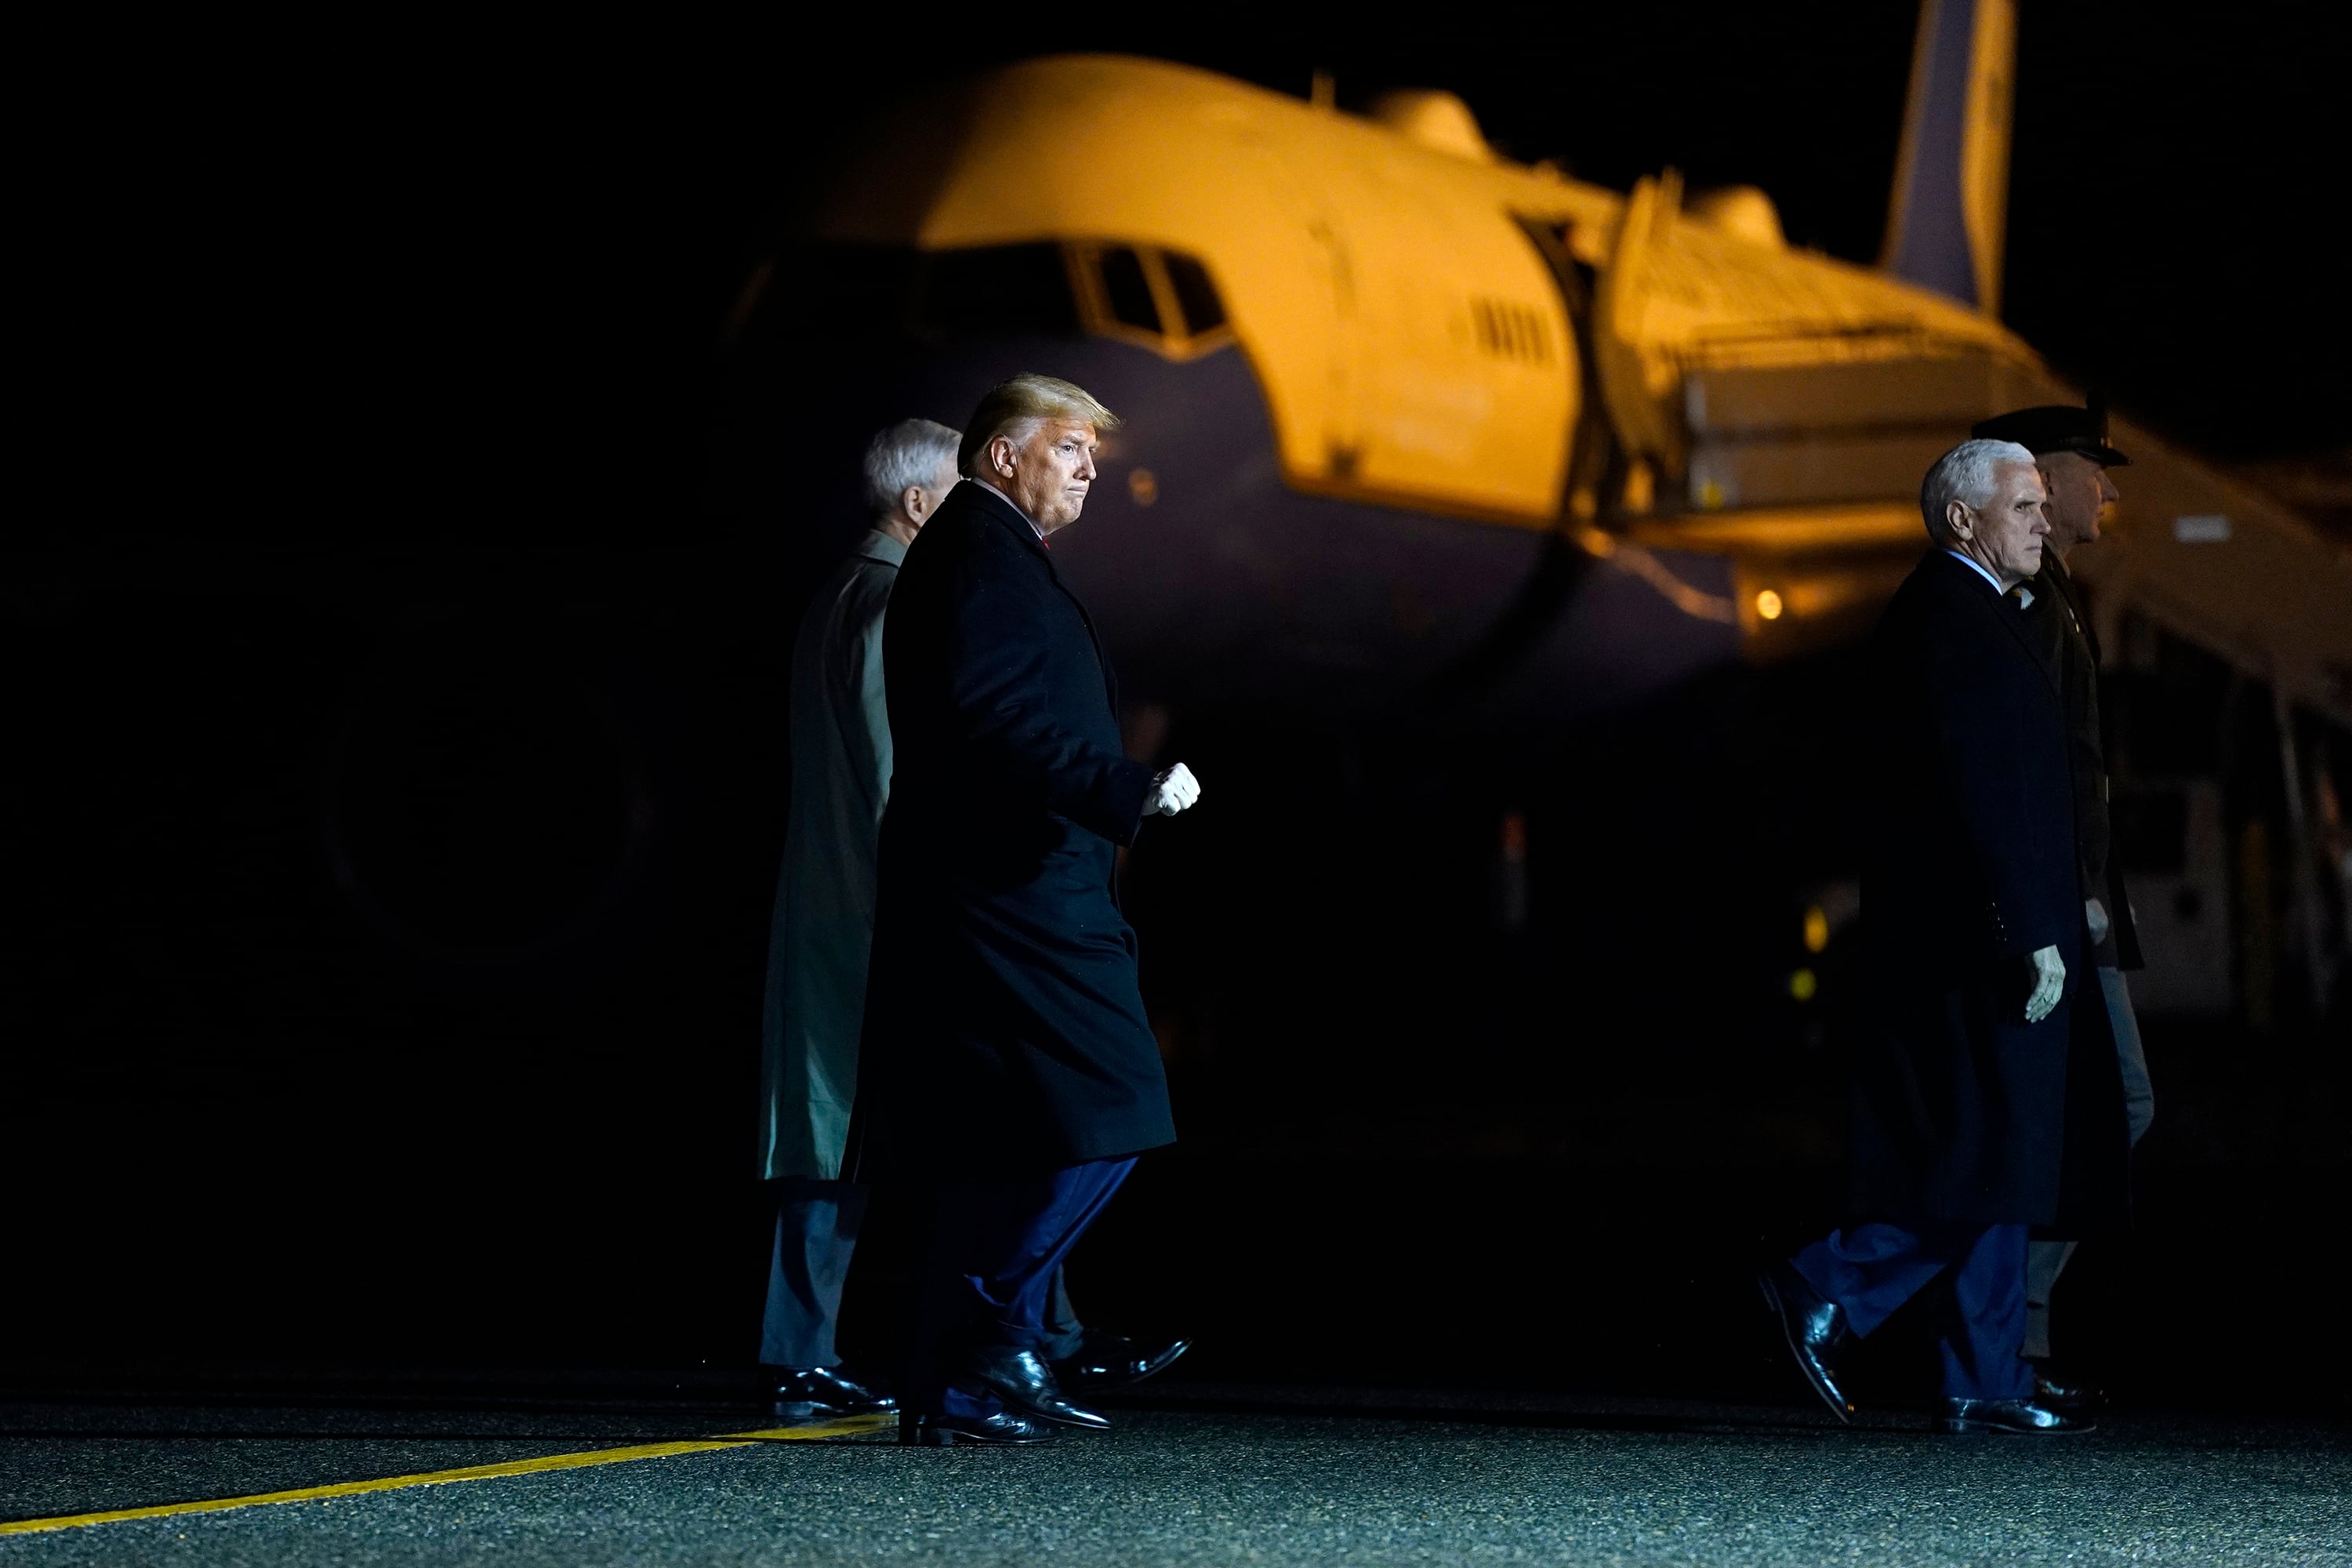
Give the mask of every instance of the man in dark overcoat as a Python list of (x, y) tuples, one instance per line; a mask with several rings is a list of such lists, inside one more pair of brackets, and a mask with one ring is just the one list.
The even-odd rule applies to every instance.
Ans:
[(1087, 612), (1055, 571), (1050, 537), (1079, 516), (1111, 415), (1079, 387), (1026, 374), (991, 390), (968, 423), (958, 462), (964, 478), (908, 551), (892, 598), (883, 658), (897, 774), (881, 833), (880, 877), (854, 1142), (860, 1178), (919, 1184), (931, 1195), (933, 1228), (905, 1394), (902, 1442), (1040, 1442), (1059, 1426), (1108, 1425), (1068, 1398), (1044, 1359), (1053, 1274), (1143, 1152), (1174, 1142), (1166, 1080), (1139, 991), (1136, 939), (1115, 900), (1116, 857), (1149, 815), (1173, 815), (1197, 799), (1198, 785), (1182, 763), (1159, 773), (1123, 755), (1113, 678)]
[[(2128, 1139), (2135, 1147), (2153, 1122), (2154, 1100), (2145, 1053), (2124, 972), (2143, 967), (2131, 906), (2111, 852), (2109, 791), (2099, 696), (2100, 649), (2096, 630), (2066, 559), (2072, 551), (2098, 542), (2105, 513), (2121, 499), (2109, 471), (2129, 462), (2109, 441), (2103, 409), (2044, 405), (1981, 421), (1971, 432), (1976, 437), (2015, 441), (2033, 453), (2048, 495), (2049, 532), (2040, 570), (2029, 586), (2028, 621), (2042, 656), (2059, 674), (2067, 710), (2081, 884), (2099, 991), (2085, 1000), (2104, 1005), (2116, 1047), (2127, 1115)], [(2071, 1237), (2036, 1237), (2029, 1246), (2027, 1358), (2037, 1363), (2037, 1387), (2043, 1403), (2089, 1408), (2099, 1397), (2089, 1388), (2054, 1382), (2042, 1365), (2051, 1354), (2049, 1321), (2052, 1292), (2076, 1245)]]
[[(1863, 893), (1867, 1021), (1855, 1051), (1849, 1157), (1851, 1224), (1765, 1270), (1761, 1281), (1801, 1371), (1841, 1419), (1853, 1412), (1835, 1379), (1843, 1349), (1930, 1286), (1943, 1305), (1943, 1431), (2080, 1431), (2085, 1422), (2037, 1403), (2031, 1364), (2021, 1359), (2029, 1226), (2111, 1214), (2122, 1199), (2125, 1124), (2102, 1009), (2074, 1005), (2091, 948), (2080, 897), (2064, 705), (2053, 671), (2038, 655), (2015, 590), (2035, 574), (2048, 528), (2044, 489), (2030, 452), (2010, 442), (1969, 441), (1937, 461), (1923, 485), (1922, 508), (1933, 544), (1891, 602), (1873, 643), (1870, 716), (1874, 742)], [(2096, 1049), (2076, 1049), (2073, 1031), (2086, 1017), (2096, 1022)]]

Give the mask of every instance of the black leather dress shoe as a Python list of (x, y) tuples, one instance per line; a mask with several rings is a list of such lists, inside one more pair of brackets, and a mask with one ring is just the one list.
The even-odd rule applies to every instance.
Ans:
[(1759, 1272), (1757, 1280), (1798, 1367), (1812, 1388), (1841, 1421), (1852, 1421), (1854, 1409), (1835, 1383), (1835, 1373), (1850, 1337), (1842, 1308), (1822, 1298), (1791, 1266), (1784, 1261), (1769, 1265)]
[(2095, 1430), (2095, 1424), (2046, 1407), (2029, 1398), (1991, 1400), (1947, 1397), (1943, 1400), (1938, 1429), (1948, 1434), (2067, 1434)]
[(1164, 1371), (1189, 1349), (1189, 1340), (1177, 1340), (1158, 1348), (1144, 1347), (1122, 1336), (1087, 1331), (1078, 1352), (1050, 1363), (1056, 1381), (1065, 1390), (1091, 1392), (1128, 1387)]
[(1023, 1446), (1053, 1442), (1055, 1434), (1054, 1426), (1008, 1411), (985, 1417), (923, 1416), (900, 1426), (898, 1440), (901, 1446), (946, 1447), (961, 1444), (1006, 1446)]
[(1110, 1424), (1106, 1417), (1074, 1404), (1063, 1394), (1049, 1366), (1032, 1351), (996, 1347), (979, 1352), (965, 1366), (963, 1374), (983, 1384), (1019, 1412), (1055, 1423), (1106, 1430)]
[(2036, 1369), (2033, 1403), (2068, 1416), (2088, 1416), (2106, 1404), (2104, 1391), (2083, 1384), (2064, 1383), (2049, 1377)]
[(893, 1413), (897, 1408), (896, 1400), (831, 1368), (784, 1371), (774, 1391), (772, 1408), (775, 1415), (793, 1420), (826, 1421)]

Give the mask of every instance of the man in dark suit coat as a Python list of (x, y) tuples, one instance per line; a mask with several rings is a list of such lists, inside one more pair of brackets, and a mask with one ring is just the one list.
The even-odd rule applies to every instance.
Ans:
[(881, 832), (879, 886), (854, 1142), (860, 1178), (917, 1183), (932, 1192), (935, 1225), (903, 1406), (902, 1442), (1041, 1442), (1059, 1425), (1108, 1426), (1067, 1398), (1042, 1357), (1054, 1272), (1143, 1152), (1174, 1141), (1166, 1082), (1138, 988), (1136, 939), (1115, 901), (1115, 857), (1149, 815), (1173, 815), (1197, 799), (1198, 785), (1181, 763), (1159, 773), (1123, 756), (1113, 678), (1087, 611), (1055, 573), (1049, 537), (1080, 515), (1108, 410), (1070, 383), (1025, 374), (992, 390), (968, 422), (958, 465), (965, 477), (908, 549), (894, 589), (883, 654), (897, 773)]
[[(2072, 1005), (2091, 950), (2077, 884), (2074, 816), (2063, 700), (2012, 592), (2035, 574), (2048, 527), (2043, 487), (2030, 453), (2010, 442), (1969, 441), (1937, 460), (1923, 485), (1922, 508), (1934, 544), (1892, 601), (1874, 642), (1872, 720), (1875, 741), (1863, 903), (1868, 1023), (1854, 1062), (1848, 1207), (1860, 1219), (1766, 1270), (1761, 1281), (1801, 1372), (1841, 1419), (1853, 1411), (1834, 1379), (1842, 1350), (1931, 1284), (1946, 1297), (1941, 1426), (1945, 1431), (2079, 1431), (2085, 1423), (2037, 1403), (2031, 1365), (2021, 1359), (2029, 1226), (2112, 1211), (2121, 1202), (2125, 1127), (2103, 1012)], [(2096, 1050), (2074, 1049), (2076, 1024), (2096, 1014)]]

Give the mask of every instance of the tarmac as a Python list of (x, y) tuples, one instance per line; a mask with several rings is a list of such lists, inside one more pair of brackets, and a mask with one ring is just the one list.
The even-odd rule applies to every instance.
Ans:
[[(1850, 1430), (1805, 1409), (1355, 1390), (1181, 1386), (1117, 1410), (1117, 1427), (1026, 1450), (901, 1449), (887, 1429), (748, 1438), (758, 1418), (716, 1403), (478, 1402), (465, 1408), (356, 1399), (49, 1397), (0, 1405), (0, 1564), (2352, 1564), (2352, 1427), (2308, 1420), (2109, 1415), (2096, 1433), (2063, 1438), (1943, 1438), (1913, 1414), (1872, 1415)], [(186, 1509), (289, 1491), (291, 1500)], [(155, 1510), (142, 1517), (71, 1522), (115, 1510)]]

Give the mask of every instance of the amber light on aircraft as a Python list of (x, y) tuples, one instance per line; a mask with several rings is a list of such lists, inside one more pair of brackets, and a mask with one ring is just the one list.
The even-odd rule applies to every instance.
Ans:
[[(1991, 412), (2077, 399), (1997, 316), (2015, 0), (1927, 0), (1915, 65), (1884, 267), (1874, 271), (1788, 247), (1769, 198), (1751, 189), (1688, 193), (1670, 169), (1619, 193), (1496, 156), (1459, 100), (1427, 90), (1385, 95), (1367, 116), (1339, 111), (1328, 73), (1307, 102), (1172, 63), (1098, 54), (1030, 59), (916, 102), (834, 178), (778, 263), (753, 270), (733, 334), (748, 414), (800, 395), (820, 346), (856, 384), (892, 364), (855, 423), (897, 416), (906, 397), (945, 413), (1001, 374), (1006, 353), (1110, 393), (1131, 422), (1097, 503), (1154, 510), (1152, 529), (1089, 531), (1068, 562), (1090, 605), (1129, 632), (1120, 658), (1191, 701), (1245, 681), (1253, 701), (1281, 689), (1316, 704), (1394, 702), (1443, 669), (1496, 722), (1628, 701), (1717, 661), (1791, 659), (1856, 642), (1921, 556), (1918, 478), (1960, 433)], [(2289, 515), (2263, 511), (2263, 545), (2245, 548), (2261, 500), (2182, 466), (2123, 421), (2136, 507), (2084, 567), (2192, 639), (2246, 637), (2250, 668), (2275, 649), (2305, 700), (2342, 710), (2327, 670), (2347, 665), (2344, 563)], [(1034, 178), (1073, 146), (1117, 148), (1119, 180), (1074, 183)], [(1547, 571), (1563, 532), (1600, 570)], [(778, 471), (748, 446), (746, 475)], [(745, 430), (790, 426), (759, 412)]]

